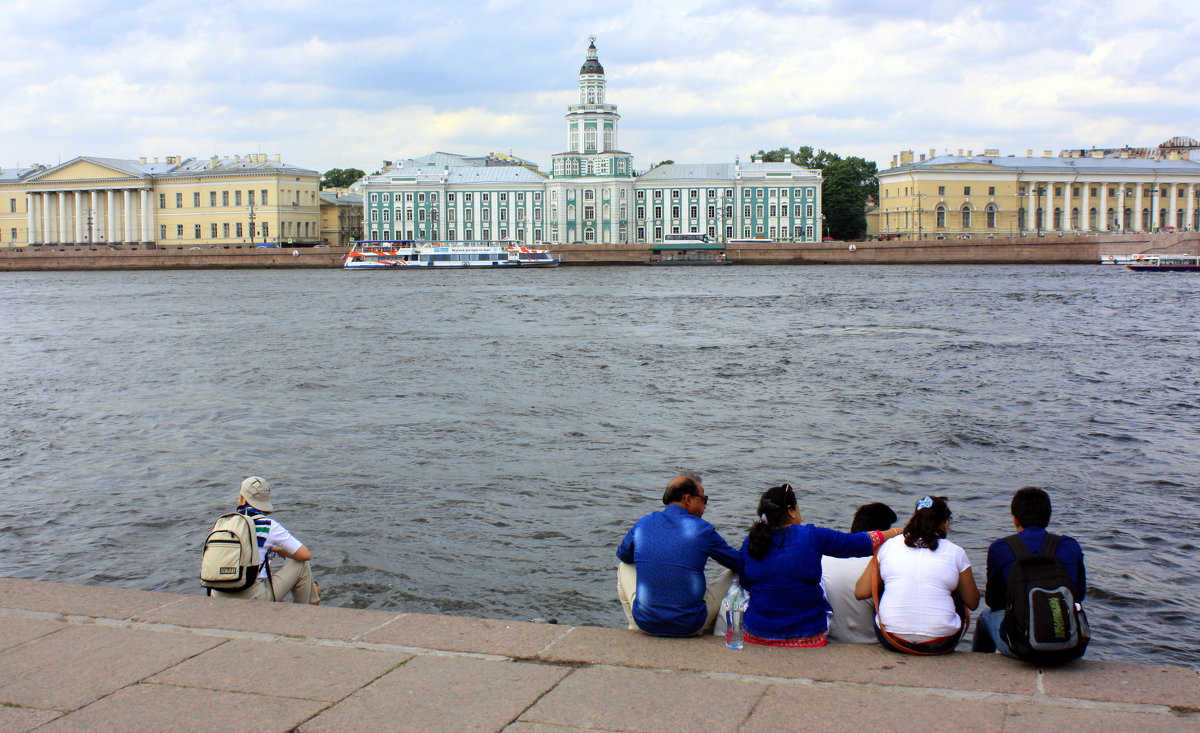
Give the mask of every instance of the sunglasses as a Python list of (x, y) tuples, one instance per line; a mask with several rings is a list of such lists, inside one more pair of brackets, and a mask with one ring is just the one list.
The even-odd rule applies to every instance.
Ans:
[(695, 494), (690, 495), (700, 500), (706, 505), (709, 503), (709, 496), (707, 495), (702, 496)]

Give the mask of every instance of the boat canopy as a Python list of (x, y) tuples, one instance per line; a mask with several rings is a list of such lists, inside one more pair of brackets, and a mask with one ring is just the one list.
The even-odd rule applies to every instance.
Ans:
[(710, 243), (695, 241), (680, 241), (675, 243), (657, 244), (649, 248), (651, 252), (673, 251), (706, 250), (724, 251), (727, 247), (718, 243)]

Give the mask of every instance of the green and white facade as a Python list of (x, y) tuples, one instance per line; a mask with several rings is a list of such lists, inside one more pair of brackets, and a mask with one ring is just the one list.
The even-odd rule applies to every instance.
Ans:
[(382, 171), (364, 182), (364, 236), (369, 239), (442, 240), (480, 240), (511, 239), (526, 243), (657, 243), (668, 233), (704, 232), (715, 239), (760, 238), (786, 242), (818, 241), (821, 236), (821, 172), (786, 163), (663, 164), (639, 176), (634, 171), (632, 154), (619, 148), (617, 105), (606, 102), (606, 81), (593, 41), (579, 75), (579, 102), (567, 107), (566, 151), (554, 154), (549, 175), (527, 161), (499, 155), (476, 157), (437, 153), (384, 166)]

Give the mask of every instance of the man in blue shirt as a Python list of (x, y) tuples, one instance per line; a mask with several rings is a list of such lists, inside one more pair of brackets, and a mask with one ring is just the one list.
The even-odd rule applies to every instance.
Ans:
[[(702, 517), (708, 501), (699, 475), (685, 472), (670, 481), (663, 495), (664, 509), (641, 518), (627, 534), (616, 552), (621, 563), (618, 568), (618, 594), (631, 628), (655, 635), (680, 637), (696, 635), (712, 627), (721, 601), (731, 583), (739, 555)], [(707, 585), (704, 569), (709, 557), (728, 569)]]
[[(991, 544), (988, 551), (985, 599), (989, 609), (979, 614), (972, 646), (973, 651), (989, 653), (998, 652), (1013, 658), (1019, 658), (1011, 649), (1008, 642), (1005, 615), (1008, 598), (1008, 571), (1016, 557), (1002, 537)], [(1046, 529), (1051, 518), (1051, 503), (1049, 495), (1041, 488), (1025, 487), (1014, 494), (1011, 504), (1012, 521), (1018, 535), (1030, 552), (1039, 552), (1048, 533)], [(1086, 577), (1082, 549), (1076, 540), (1064, 534), (1055, 552), (1073, 584), (1076, 601), (1083, 601), (1086, 591)]]

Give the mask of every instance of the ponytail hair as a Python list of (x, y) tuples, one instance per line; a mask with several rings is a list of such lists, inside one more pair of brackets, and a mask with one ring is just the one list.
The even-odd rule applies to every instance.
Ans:
[(903, 530), (905, 544), (910, 547), (937, 550), (939, 539), (946, 538), (945, 523), (950, 520), (951, 515), (946, 498), (926, 496), (917, 502), (915, 511)]
[(753, 559), (762, 560), (768, 553), (774, 541), (775, 532), (788, 524), (788, 511), (798, 506), (793, 488), (787, 483), (768, 489), (762, 496), (758, 504), (757, 510), (759, 517), (750, 527), (748, 541), (748, 552)]

